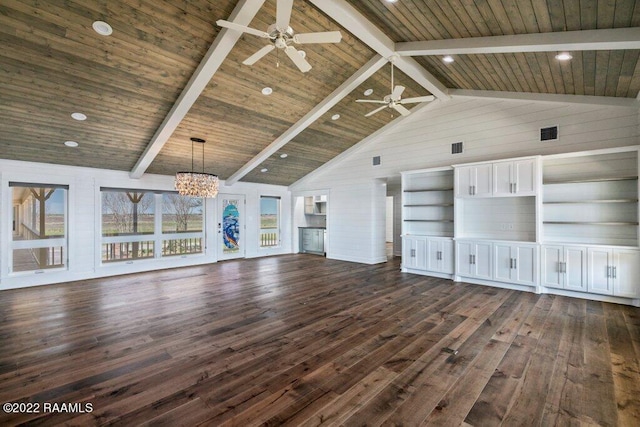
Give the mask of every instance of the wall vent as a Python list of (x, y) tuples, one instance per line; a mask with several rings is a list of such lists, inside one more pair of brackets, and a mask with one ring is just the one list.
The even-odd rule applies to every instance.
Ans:
[(558, 127), (557, 125), (555, 126), (548, 127), (542, 128), (540, 130), (540, 142), (558, 140)]
[(455, 142), (457, 143), (453, 143), (451, 147), (451, 153), (454, 154), (459, 154), (463, 152), (463, 142)]
[(377, 166), (381, 164), (381, 160), (380, 156), (374, 156), (372, 159), (372, 164), (373, 166)]

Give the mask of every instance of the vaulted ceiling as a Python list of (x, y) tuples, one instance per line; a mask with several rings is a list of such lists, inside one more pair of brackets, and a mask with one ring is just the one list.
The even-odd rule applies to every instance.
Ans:
[[(146, 173), (170, 174), (191, 168), (191, 136), (208, 140), (204, 147), (205, 171), (218, 174), (222, 179), (289, 185), (398, 118), (399, 114), (390, 108), (368, 117), (364, 115), (378, 105), (354, 102), (368, 89), (374, 89), (368, 99), (381, 99), (391, 91), (389, 57), (395, 57), (395, 83), (406, 87), (403, 98), (434, 94), (442, 103), (455, 96), (503, 93), (573, 95), (635, 100), (640, 90), (640, 2), (631, 0), (449, 0), (445, 1), (399, 0), (393, 4), (383, 0), (294, 0), (290, 24), (297, 33), (341, 31), (341, 43), (299, 45), (313, 69), (303, 74), (278, 48), (249, 67), (241, 62), (268, 43), (265, 39), (218, 27), (215, 21), (224, 19), (264, 31), (276, 21), (276, 0), (65, 0), (3, 0), (0, 6), (0, 158), (130, 171), (134, 178)], [(114, 30), (110, 36), (99, 35), (91, 28), (94, 21), (106, 21)], [(554, 56), (561, 50), (571, 51), (573, 59), (561, 63)], [(201, 146), (197, 146), (195, 169), (201, 169)], [(76, 111), (88, 116), (81, 122), (70, 117)], [(77, 149), (64, 146), (64, 141), (77, 141)], [(449, 53), (455, 59), (451, 64), (441, 61)], [(260, 93), (265, 86), (273, 89), (271, 96)]]

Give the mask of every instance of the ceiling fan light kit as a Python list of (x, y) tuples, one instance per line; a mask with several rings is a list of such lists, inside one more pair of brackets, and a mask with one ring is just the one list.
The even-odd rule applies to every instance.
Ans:
[(215, 23), (221, 27), (250, 34), (259, 37), (269, 39), (272, 43), (265, 46), (243, 61), (243, 65), (252, 65), (272, 51), (276, 49), (284, 50), (285, 53), (301, 72), (308, 72), (312, 67), (306, 59), (306, 54), (302, 51), (298, 51), (292, 44), (304, 44), (337, 43), (341, 41), (342, 36), (340, 31), (317, 32), (296, 34), (289, 24), (293, 5), (293, 0), (278, 0), (277, 3), (276, 23), (269, 26), (266, 32), (224, 20), (219, 20)]

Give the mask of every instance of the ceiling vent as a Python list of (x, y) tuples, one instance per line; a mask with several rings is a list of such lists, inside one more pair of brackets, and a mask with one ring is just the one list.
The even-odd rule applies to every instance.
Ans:
[(540, 130), (540, 141), (542, 142), (549, 141), (558, 140), (558, 127), (557, 125), (555, 126), (548, 127), (542, 128)]
[(461, 154), (463, 151), (463, 142), (455, 142), (457, 143), (453, 143), (451, 147), (451, 153), (454, 154)]
[(372, 159), (372, 164), (373, 166), (377, 166), (381, 164), (381, 157), (379, 156), (374, 156)]

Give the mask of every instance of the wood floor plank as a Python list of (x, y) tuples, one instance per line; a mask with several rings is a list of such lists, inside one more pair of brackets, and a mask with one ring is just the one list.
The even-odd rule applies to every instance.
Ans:
[[(92, 403), (93, 411), (25, 414), (0, 412), (0, 425), (241, 425), (354, 425), (638, 425), (640, 402), (640, 308), (554, 296), (533, 294), (401, 273), (398, 259), (372, 266), (338, 261), (310, 255), (287, 255), (220, 263), (0, 292), (0, 402), (49, 402)], [(442, 351), (444, 347), (459, 351), (455, 356)]]

